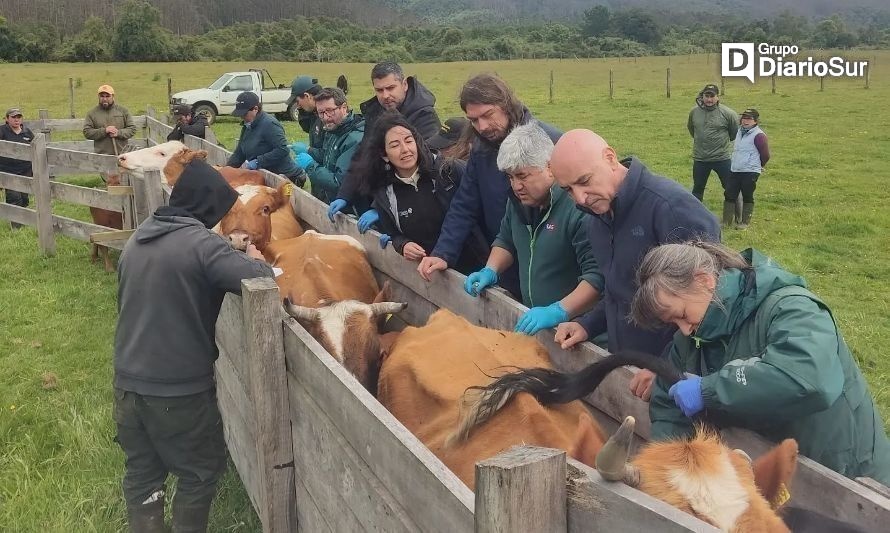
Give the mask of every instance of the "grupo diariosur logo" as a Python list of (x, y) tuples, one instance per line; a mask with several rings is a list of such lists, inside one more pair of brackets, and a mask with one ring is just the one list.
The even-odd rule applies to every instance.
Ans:
[(767, 43), (744, 43), (723, 43), (721, 57), (721, 74), (727, 77), (744, 77), (754, 83), (755, 76), (770, 77), (774, 75), (778, 77), (865, 77), (868, 61), (851, 61), (837, 55), (826, 59), (815, 59), (811, 56), (799, 57), (799, 48), (795, 45), (771, 45)]

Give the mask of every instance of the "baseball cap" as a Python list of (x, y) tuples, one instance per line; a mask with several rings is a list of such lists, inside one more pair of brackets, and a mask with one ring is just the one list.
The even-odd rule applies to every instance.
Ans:
[(759, 113), (757, 109), (753, 108), (747, 108), (739, 114), (741, 118), (750, 118), (756, 121), (759, 121)]
[(314, 94), (313, 88), (317, 87), (320, 91), (320, 86), (317, 79), (307, 75), (296, 77), (294, 80), (291, 87), (291, 96), (286, 100), (286, 105), (289, 106), (300, 96), (305, 93), (309, 92)]
[(469, 125), (469, 120), (464, 117), (450, 117), (442, 125), (436, 135), (429, 139), (428, 146), (432, 149), (437, 150), (441, 150), (456, 143), (464, 131)]
[(232, 115), (238, 117), (242, 117), (251, 109), (259, 105), (260, 103), (258, 96), (254, 93), (249, 91), (241, 92), (236, 99), (236, 105)]
[(173, 106), (172, 111), (173, 115), (188, 115), (192, 114), (192, 106), (185, 104), (180, 104)]
[(114, 90), (112, 86), (106, 84), (102, 85), (98, 88), (97, 94), (106, 93), (110, 95), (114, 95)]
[(11, 108), (6, 111), (6, 117), (15, 116), (22, 116), (23, 114), (20, 108)]
[(710, 93), (714, 94), (715, 95), (719, 95), (720, 93), (719, 88), (714, 84), (708, 84), (704, 86), (705, 87), (701, 90), (701, 94)]

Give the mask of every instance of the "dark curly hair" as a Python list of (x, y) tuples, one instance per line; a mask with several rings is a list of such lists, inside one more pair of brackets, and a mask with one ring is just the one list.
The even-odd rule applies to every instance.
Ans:
[(420, 176), (434, 179), (434, 158), (422, 136), (418, 132), (416, 128), (408, 122), (402, 114), (396, 111), (385, 111), (379, 117), (370, 131), (366, 133), (362, 140), (358, 154), (351, 164), (349, 172), (356, 175), (359, 180), (359, 193), (368, 196), (378, 189), (388, 184), (393, 170), (387, 170), (385, 162), (382, 158), (386, 155), (385, 146), (385, 136), (390, 129), (400, 126), (406, 128), (412, 135), (416, 143)]

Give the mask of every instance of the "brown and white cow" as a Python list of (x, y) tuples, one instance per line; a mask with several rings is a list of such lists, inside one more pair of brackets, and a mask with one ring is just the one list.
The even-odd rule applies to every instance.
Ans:
[(369, 390), (374, 393), (380, 354), (379, 323), (378, 318), (403, 310), (407, 304), (384, 301), (388, 298), (388, 285), (380, 289), (370, 267), (363, 246), (350, 236), (320, 234), (314, 231), (308, 231), (300, 237), (270, 242), (263, 253), (277, 273), (276, 280), (287, 312), (298, 320), (319, 343)]
[(248, 244), (253, 244), (262, 252), (270, 241), (288, 239), (300, 236), (303, 231), (297, 220), (287, 194), (291, 186), (289, 182), (273, 189), (264, 185), (242, 185), (235, 188), (239, 195), (239, 201), (235, 203), (214, 230), (230, 240), (233, 247), (245, 251)]
[[(191, 152), (181, 141), (169, 141), (157, 145), (121, 154), (118, 158), (118, 167), (138, 176), (143, 176), (146, 169), (152, 169), (164, 170), (167, 164), (174, 155)], [(165, 171), (162, 178), (168, 185), (172, 186), (168, 176)], [(207, 158), (207, 151), (197, 151), (201, 159)], [(175, 178), (181, 174), (181, 168)]]

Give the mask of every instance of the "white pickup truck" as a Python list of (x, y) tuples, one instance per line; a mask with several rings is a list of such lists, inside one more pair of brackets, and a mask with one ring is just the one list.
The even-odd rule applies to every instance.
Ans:
[(230, 115), (234, 110), (237, 95), (245, 91), (252, 91), (258, 95), (265, 111), (296, 120), (298, 113), (297, 102), (289, 107), (285, 104), (291, 93), (290, 86), (282, 84), (276, 86), (266, 69), (251, 69), (245, 72), (228, 72), (223, 74), (207, 88), (189, 90), (175, 93), (171, 97), (171, 105), (185, 104), (192, 105), (195, 114), (204, 113), (209, 123), (213, 123), (218, 115)]

